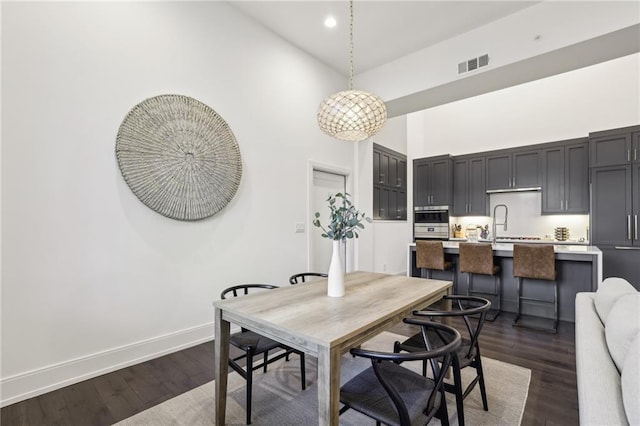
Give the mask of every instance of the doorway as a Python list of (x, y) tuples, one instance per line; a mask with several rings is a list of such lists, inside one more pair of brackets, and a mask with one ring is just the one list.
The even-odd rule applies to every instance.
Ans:
[[(338, 192), (346, 193), (347, 183), (347, 174), (342, 172), (322, 170), (313, 165), (312, 180), (310, 191), (310, 209), (311, 217), (315, 217), (316, 212), (320, 212), (320, 222), (325, 228), (329, 222), (329, 212), (327, 200), (329, 194), (334, 194)], [(321, 237), (322, 231), (311, 224), (310, 227), (309, 270), (315, 272), (327, 272), (329, 268), (332, 252), (332, 243), (329, 239)], [(347, 258), (345, 244), (343, 244), (341, 253), (344, 269), (346, 272)]]

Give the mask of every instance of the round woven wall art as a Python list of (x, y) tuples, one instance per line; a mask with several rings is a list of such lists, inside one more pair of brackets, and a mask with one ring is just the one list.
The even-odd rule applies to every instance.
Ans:
[(145, 100), (134, 107), (127, 115), (120, 126), (116, 140), (116, 155), (123, 177), (135, 195), (148, 207), (161, 214), (173, 219), (190, 221), (202, 219), (215, 214), (229, 203), (237, 191), (242, 173), (241, 156), (235, 137), (226, 122), (211, 108), (196, 99), (180, 95), (160, 95)]

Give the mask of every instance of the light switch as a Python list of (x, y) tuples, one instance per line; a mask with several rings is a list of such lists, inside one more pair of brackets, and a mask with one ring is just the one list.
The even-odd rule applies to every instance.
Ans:
[(304, 233), (305, 231), (305, 223), (301, 222), (297, 222), (296, 224), (295, 222), (295, 233)]

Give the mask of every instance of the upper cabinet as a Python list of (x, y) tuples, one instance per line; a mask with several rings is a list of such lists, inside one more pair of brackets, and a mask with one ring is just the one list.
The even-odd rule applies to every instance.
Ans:
[(501, 151), (495, 153), (487, 156), (486, 160), (487, 172), (486, 182), (487, 190), (508, 190), (524, 188), (536, 187), (540, 186), (540, 159), (541, 155), (539, 149), (524, 149), (520, 148)]
[(589, 214), (589, 144), (587, 138), (580, 138), (546, 145), (542, 150), (542, 214)]
[(452, 158), (448, 155), (434, 157), (424, 158), (414, 160), (413, 178), (414, 198), (414, 206), (450, 206), (452, 203)]
[(376, 144), (374, 144), (373, 151), (373, 218), (381, 220), (407, 220), (407, 199), (406, 195), (407, 187), (406, 179), (407, 173), (407, 164), (405, 155)]
[(640, 126), (634, 126), (634, 127), (591, 133), (589, 138), (590, 142), (590, 167), (598, 167), (628, 164), (635, 162), (640, 162)]
[(463, 156), (459, 157), (455, 157), (453, 161), (453, 216), (484, 216), (488, 215), (487, 208), (487, 197), (485, 181), (486, 167), (486, 160), (484, 156)]

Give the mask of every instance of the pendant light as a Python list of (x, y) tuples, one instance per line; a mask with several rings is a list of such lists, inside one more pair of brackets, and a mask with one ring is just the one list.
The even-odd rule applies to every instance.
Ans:
[(362, 141), (376, 134), (383, 126), (387, 117), (385, 105), (381, 98), (374, 94), (359, 90), (353, 90), (353, 0), (350, 0), (350, 63), (349, 90), (334, 93), (325, 99), (320, 105), (317, 116), (319, 126), (323, 132), (337, 139), (348, 141)]

